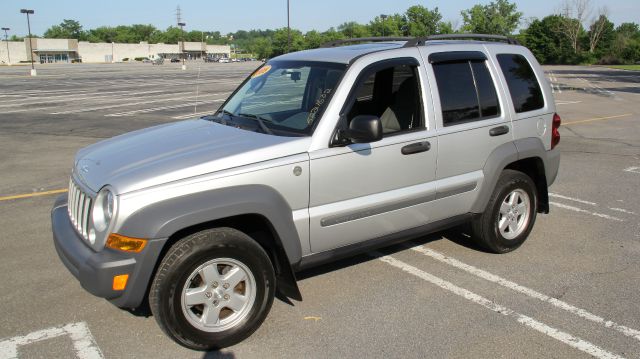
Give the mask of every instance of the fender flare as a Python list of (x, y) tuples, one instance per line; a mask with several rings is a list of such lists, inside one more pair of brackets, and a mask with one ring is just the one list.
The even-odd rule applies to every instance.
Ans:
[(279, 279), (278, 284), (287, 296), (294, 299), (301, 300), (301, 295), (298, 289), (293, 268), (302, 260), (302, 252), (301, 243), (292, 216), (292, 210), (286, 201), (277, 191), (270, 187), (262, 185), (244, 185), (226, 188), (215, 189), (160, 201), (141, 209), (129, 216), (117, 232), (124, 235), (139, 238), (167, 238), (183, 229), (209, 222), (241, 215), (259, 215), (265, 218), (272, 228), (274, 234), (273, 239), (280, 261), (279, 266), (282, 272)]
[(484, 180), (483, 186), (476, 200), (471, 208), (471, 213), (482, 213), (484, 210), (494, 190), (502, 170), (512, 163), (529, 158), (538, 158), (542, 161), (543, 169), (542, 169), (545, 179), (544, 183), (537, 183), (543, 196), (542, 200), (546, 199), (547, 188), (553, 183), (557, 175), (559, 164), (559, 151), (555, 150), (547, 151), (539, 138), (533, 138), (520, 139), (498, 146), (489, 156), (483, 168)]

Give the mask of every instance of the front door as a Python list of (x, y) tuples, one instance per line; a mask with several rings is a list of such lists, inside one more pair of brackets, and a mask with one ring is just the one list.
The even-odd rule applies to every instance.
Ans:
[(310, 225), (311, 251), (316, 253), (380, 237), (428, 223), (431, 218), (431, 201), (435, 199), (435, 179), (437, 144), (434, 131), (425, 125), (425, 113), (423, 103), (423, 88), (419, 56), (372, 64), (361, 72), (342, 111), (343, 128), (347, 128), (350, 120), (359, 115), (373, 115), (379, 117), (383, 125), (383, 140), (371, 143), (336, 145), (310, 153)]

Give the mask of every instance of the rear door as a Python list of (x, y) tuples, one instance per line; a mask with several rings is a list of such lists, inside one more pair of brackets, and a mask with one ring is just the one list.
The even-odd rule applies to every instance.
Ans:
[(466, 44), (446, 46), (446, 51), (438, 50), (444, 46), (420, 47), (424, 58), (428, 61), (427, 70), (432, 90), (438, 138), (439, 150), (436, 175), (437, 181), (437, 197), (436, 210), (433, 215), (434, 220), (442, 219), (469, 212), (478, 194), (484, 178), (482, 170), (490, 154), (499, 146), (513, 141), (513, 134), (509, 111), (499, 99), (504, 97), (504, 90), (495, 74), (496, 70), (483, 45)]

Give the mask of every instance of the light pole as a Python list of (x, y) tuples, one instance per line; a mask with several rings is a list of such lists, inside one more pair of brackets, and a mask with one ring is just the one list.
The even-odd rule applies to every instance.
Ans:
[(287, 43), (287, 53), (290, 52), (291, 39), (290, 20), (290, 0), (287, 0), (287, 36), (288, 34)]
[(382, 35), (384, 38), (385, 34), (385, 21), (388, 17), (389, 16), (385, 14), (381, 14), (380, 17), (382, 20)]
[(184, 38), (184, 26), (186, 26), (186, 23), (182, 22), (179, 22), (178, 25), (181, 29), (182, 45), (182, 58), (183, 62), (182, 66), (182, 70), (186, 70), (185, 58), (185, 54), (184, 47), (185, 49)]
[(2, 29), (5, 33), (5, 40), (7, 49), (8, 65), (11, 66), (10, 56), (9, 49), (8, 39), (8, 35), (7, 31), (11, 29), (3, 26)]
[(34, 10), (30, 9), (22, 9), (21, 8), (20, 13), (26, 14), (27, 18), (28, 25), (29, 41), (29, 45), (31, 65), (31, 76), (36, 76), (36, 71), (34, 67), (33, 55), (32, 42), (32, 37), (30, 29), (30, 21), (29, 16), (30, 14), (34, 14)]

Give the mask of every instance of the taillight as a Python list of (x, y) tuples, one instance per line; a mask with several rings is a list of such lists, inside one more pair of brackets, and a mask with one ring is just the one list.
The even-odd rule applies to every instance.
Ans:
[(554, 149), (558, 144), (560, 141), (560, 136), (559, 129), (561, 125), (561, 119), (560, 117), (556, 112), (553, 117), (552, 126), (552, 128), (551, 149)]

